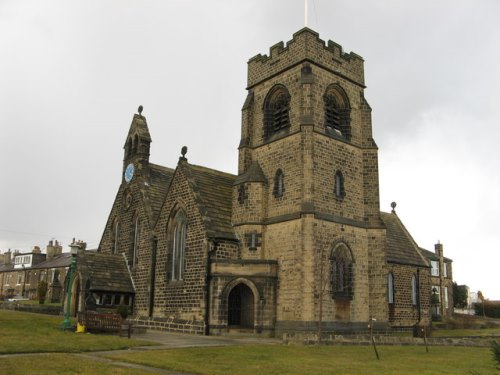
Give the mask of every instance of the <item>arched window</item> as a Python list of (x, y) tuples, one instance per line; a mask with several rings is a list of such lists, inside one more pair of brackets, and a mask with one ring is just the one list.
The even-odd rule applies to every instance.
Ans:
[(387, 277), (387, 283), (388, 303), (390, 304), (394, 304), (394, 278), (392, 273), (389, 273)]
[(324, 120), (326, 133), (332, 135), (338, 135), (350, 140), (351, 138), (350, 115), (350, 108), (347, 96), (342, 88), (337, 85), (330, 85), (327, 89), (323, 97), (324, 103)]
[(137, 213), (135, 219), (133, 222), (133, 241), (132, 262), (132, 266), (135, 266), (134, 267), (138, 264), (139, 250), (139, 238), (140, 232), (139, 234), (140, 225), (139, 216)]
[(412, 275), (411, 282), (411, 293), (412, 305), (415, 306), (417, 305), (417, 279), (415, 275)]
[(344, 244), (339, 244), (334, 249), (330, 258), (331, 264), (331, 278), (332, 298), (337, 299), (352, 299), (354, 291), (353, 259), (349, 248)]
[(112, 253), (114, 254), (118, 254), (119, 234), (119, 224), (118, 219), (115, 219), (113, 223), (112, 230)]
[(185, 251), (187, 228), (187, 218), (183, 210), (179, 210), (175, 216), (172, 223), (173, 227), (172, 240), (172, 251), (171, 274), (171, 280), (181, 280), (183, 279), (185, 264)]
[(334, 183), (334, 193), (336, 198), (339, 199), (343, 199), (345, 196), (344, 182), (344, 178), (341, 172), (337, 171), (335, 174)]
[(273, 192), (274, 197), (279, 198), (277, 197), (282, 197), (285, 190), (284, 181), (284, 175), (281, 169), (278, 169), (275, 174)]
[(127, 142), (126, 151), (126, 157), (130, 157), (132, 154), (132, 140), (130, 137)]
[(268, 138), (275, 133), (290, 126), (289, 116), (290, 102), (290, 96), (286, 88), (282, 85), (278, 85), (271, 90), (267, 96), (264, 102), (264, 139)]

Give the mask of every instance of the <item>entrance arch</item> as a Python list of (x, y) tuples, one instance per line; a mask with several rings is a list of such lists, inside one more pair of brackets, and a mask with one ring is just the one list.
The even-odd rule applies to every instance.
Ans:
[(228, 328), (254, 328), (255, 314), (255, 301), (253, 292), (246, 284), (240, 283), (233, 287), (228, 296)]

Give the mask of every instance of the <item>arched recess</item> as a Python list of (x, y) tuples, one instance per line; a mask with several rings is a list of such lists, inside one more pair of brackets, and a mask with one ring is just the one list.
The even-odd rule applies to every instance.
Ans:
[(338, 135), (350, 141), (352, 135), (351, 128), (351, 120), (350, 116), (351, 108), (347, 94), (345, 92), (339, 84), (330, 84), (327, 88), (323, 97), (324, 105), (324, 124), (326, 133), (332, 135)]
[(341, 239), (332, 244), (332, 249), (330, 255), (331, 277), (330, 276), (331, 296), (335, 303), (335, 319), (339, 321), (350, 321), (351, 300), (353, 299), (355, 290), (354, 259), (352, 252), (350, 248), (345, 241)]
[(81, 286), (80, 288), (81, 283), (80, 280), (81, 280), (80, 276), (78, 272), (76, 272), (74, 276), (73, 281), (71, 287), (71, 296), (70, 311), (70, 315), (74, 317), (76, 316), (78, 312), (82, 311), (81, 296)]
[(289, 116), (291, 96), (285, 86), (278, 84), (271, 88), (264, 101), (263, 109), (264, 119), (263, 130), (264, 140), (266, 140), (279, 131), (290, 127), (290, 120)]
[(226, 303), (228, 328), (242, 328), (253, 329), (257, 323), (257, 315), (258, 305), (257, 303), (260, 299), (258, 290), (252, 282), (243, 278), (238, 278), (228, 283), (222, 295), (223, 299)]

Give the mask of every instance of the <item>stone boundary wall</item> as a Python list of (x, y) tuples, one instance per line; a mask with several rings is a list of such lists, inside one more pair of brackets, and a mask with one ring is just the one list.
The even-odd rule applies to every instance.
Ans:
[(190, 320), (170, 319), (152, 319), (145, 317), (140, 317), (133, 319), (129, 319), (133, 322), (134, 330), (140, 329), (155, 330), (190, 334), (203, 335), (205, 326), (203, 321)]
[(26, 312), (44, 314), (60, 316), (63, 314), (63, 310), (62, 306), (54, 306), (34, 305), (24, 304), (12, 302), (0, 302), (0, 309), (8, 310), (12, 310)]
[[(479, 347), (490, 347), (493, 340), (500, 340), (500, 335), (489, 335), (491, 336), (459, 337), (449, 337), (427, 338), (427, 344), (430, 346), (456, 346)], [(350, 335), (346, 336), (340, 335), (331, 335), (321, 340), (321, 345), (371, 345), (370, 335)], [(402, 337), (396, 336), (374, 335), (374, 340), (377, 345), (408, 345), (425, 346), (424, 338)], [(296, 335), (283, 334), (283, 343), (289, 345), (317, 345), (317, 334), (304, 334)]]

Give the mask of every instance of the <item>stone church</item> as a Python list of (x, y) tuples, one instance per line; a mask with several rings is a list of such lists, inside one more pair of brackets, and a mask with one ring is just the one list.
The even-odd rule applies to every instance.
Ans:
[[(372, 134), (371, 109), (365, 97), (364, 60), (356, 54), (343, 52), (342, 47), (332, 41), (324, 42), (312, 29), (304, 28), (294, 34), (292, 40), (272, 46), (269, 55), (257, 55), (248, 61), (247, 96), (242, 108), (241, 138), (238, 150), (239, 156), (238, 175), (231, 174), (189, 163), (187, 149), (183, 147), (177, 166), (171, 168), (153, 164), (149, 159), (152, 139), (142, 108), (134, 115), (124, 146), (123, 176), (97, 251), (104, 263), (114, 264), (115, 277), (129, 280), (120, 284), (129, 286), (120, 292), (126, 294), (137, 324), (145, 327), (202, 334), (222, 334), (236, 328), (275, 336), (287, 332), (315, 331), (320, 321), (324, 332), (366, 330), (367, 323), (374, 319), (377, 328), (404, 327), (428, 323), (430, 316), (430, 269), (429, 262), (393, 210), (389, 213), (381, 212), (379, 200), (378, 149)], [(109, 285), (107, 294), (94, 293), (96, 304), (113, 304)], [(89, 270), (86, 278), (92, 282)]]

